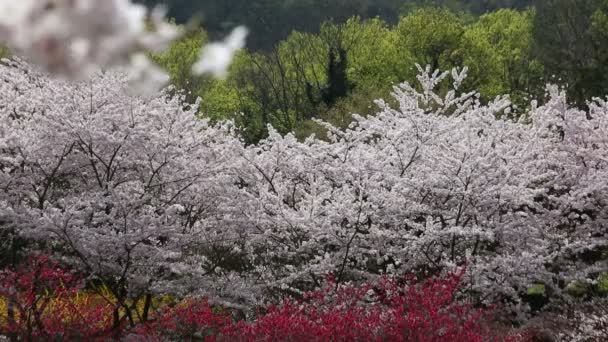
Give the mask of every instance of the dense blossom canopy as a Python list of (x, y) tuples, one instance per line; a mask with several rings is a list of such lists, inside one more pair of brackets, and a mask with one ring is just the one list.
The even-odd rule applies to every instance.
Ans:
[[(112, 284), (125, 299), (152, 291), (185, 291), (203, 294), (218, 302), (243, 307), (268, 300), (268, 295), (287, 293), (296, 294), (319, 287), (325, 275), (333, 274), (338, 282), (369, 280), (385, 274), (448, 272), (466, 263), (467, 292), (486, 304), (508, 299), (517, 313), (528, 311), (520, 300), (530, 286), (541, 283), (558, 297), (565, 285), (576, 279), (593, 279), (606, 270), (606, 261), (599, 256), (606, 250), (606, 183), (608, 101), (592, 101), (588, 114), (568, 107), (563, 91), (549, 86), (546, 104), (533, 109), (518, 122), (496, 119), (510, 110), (508, 98), (499, 98), (487, 105), (479, 104), (476, 93), (459, 94), (458, 88), (467, 70), (441, 73), (420, 68), (419, 87), (404, 83), (393, 91), (400, 108), (391, 108), (380, 100), (378, 115), (365, 118), (355, 115), (355, 121), (345, 132), (325, 123), (329, 137), (297, 141), (292, 135), (282, 136), (272, 131), (269, 138), (257, 145), (244, 146), (229, 122), (215, 125), (195, 117), (196, 106), (183, 103), (181, 96), (163, 92), (152, 98), (133, 97), (124, 92), (128, 78), (118, 73), (99, 73), (86, 82), (74, 83), (53, 79), (22, 62), (14, 61), (1, 65), (0, 132), (0, 221), (3, 231), (42, 241), (90, 274)], [(441, 97), (431, 90), (451, 78), (452, 89)]]

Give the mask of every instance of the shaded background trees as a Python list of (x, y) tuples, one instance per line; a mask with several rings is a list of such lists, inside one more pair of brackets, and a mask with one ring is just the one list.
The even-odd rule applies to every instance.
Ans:
[[(162, 55), (154, 58), (159, 64), (169, 69), (176, 88), (185, 90), (189, 101), (202, 97), (201, 115), (217, 119), (230, 118), (237, 122), (248, 142), (255, 142), (266, 136), (266, 125), (271, 124), (282, 133), (293, 132), (300, 138), (324, 132), (312, 119), (322, 119), (344, 128), (351, 122), (350, 113), (369, 115), (375, 112), (374, 99), (387, 98), (393, 85), (406, 81), (415, 82), (415, 63), (441, 69), (467, 66), (470, 74), (463, 88), (480, 90), (480, 101), (486, 102), (508, 92), (514, 104), (510, 116), (515, 119), (528, 108), (532, 98), (543, 98), (545, 83), (556, 83), (568, 90), (570, 102), (584, 108), (589, 98), (603, 95), (608, 84), (608, 2), (604, 0), (577, 2), (562, 0), (366, 0), (245, 1), (239, 0), (219, 1), (165, 0), (178, 24), (198, 12), (206, 32), (198, 31), (187, 36)], [(206, 40), (220, 38), (230, 29), (241, 22), (253, 31), (246, 50), (241, 52), (224, 81), (190, 77), (187, 73), (195, 55)], [(161, 0), (147, 0), (148, 5), (156, 4)]]
[(535, 16), (534, 24), (535, 48), (536, 53), (546, 67), (546, 77), (555, 75), (562, 84), (566, 86), (573, 101), (579, 106), (592, 97), (605, 95), (608, 84), (608, 22), (607, 18), (608, 2), (604, 0), (573, 1), (563, 0), (541, 0), (534, 2), (538, 12), (543, 14)]
[(514, 8), (523, 9), (531, 4), (532, 0), (257, 0), (253, 1), (245, 0), (139, 0), (149, 6), (161, 3), (168, 5), (171, 16), (181, 23), (191, 18), (193, 14), (198, 14), (212, 37), (225, 33), (227, 29), (239, 24), (246, 24), (253, 33), (248, 42), (248, 47), (255, 50), (261, 49), (266, 50), (272, 49), (274, 44), (285, 37), (293, 30), (309, 32), (317, 32), (321, 23), (330, 20), (342, 22), (353, 16), (360, 16), (364, 18), (379, 17), (392, 24), (398, 21), (400, 15), (420, 7), (436, 6), (445, 7), (456, 12), (470, 12), (478, 15), (501, 8)]

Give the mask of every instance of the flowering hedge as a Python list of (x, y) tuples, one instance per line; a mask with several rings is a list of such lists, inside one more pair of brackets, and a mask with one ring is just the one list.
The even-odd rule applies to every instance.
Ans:
[(4, 303), (5, 311), (0, 313), (0, 333), (26, 341), (34, 341), (87, 340), (105, 337), (110, 329), (112, 321), (112, 307), (106, 303), (91, 300), (92, 297), (81, 296), (80, 292), (83, 288), (83, 281), (71, 272), (60, 267), (46, 256), (29, 258), (27, 262), (21, 265), (15, 270), (6, 269), (0, 273), (0, 297)]
[(332, 282), (322, 291), (308, 293), (302, 301), (286, 300), (279, 305), (271, 307), (253, 322), (239, 322), (225, 333), (229, 340), (256, 341), (423, 341), (483, 341), (493, 337), (486, 326), (489, 322), (489, 312), (474, 308), (470, 305), (456, 300), (455, 296), (461, 282), (462, 273), (448, 275), (442, 278), (416, 282), (414, 277), (404, 280), (386, 279), (358, 286), (337, 286)]
[(115, 308), (110, 304), (77, 299), (83, 283), (80, 278), (51, 261), (49, 257), (31, 258), (15, 270), (4, 270), (0, 276), (0, 294), (5, 302), (10, 303), (5, 309), (12, 311), (1, 313), (0, 333), (21, 340), (43, 341), (52, 340), (104, 340), (118, 338), (134, 341), (178, 341), (200, 339), (211, 341), (459, 341), (482, 341), (499, 338), (490, 332), (491, 317), (488, 312), (455, 299), (464, 272), (418, 282), (413, 276), (403, 279), (384, 279), (359, 286), (339, 285), (329, 278), (325, 289), (308, 293), (300, 300), (286, 298), (278, 304), (259, 311), (253, 320), (234, 321), (228, 310), (211, 306), (206, 300), (188, 299), (173, 307), (166, 306), (151, 320), (130, 328), (126, 325), (112, 326), (112, 317)]

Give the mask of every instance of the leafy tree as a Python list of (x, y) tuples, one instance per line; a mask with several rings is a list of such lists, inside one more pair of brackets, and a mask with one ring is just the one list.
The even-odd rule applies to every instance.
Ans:
[[(461, 17), (444, 8), (423, 8), (415, 11), (402, 17), (399, 22), (396, 28), (398, 36), (397, 43), (401, 50), (408, 51), (415, 62), (424, 65), (430, 65), (432, 70), (441, 69), (449, 69), (456, 66), (460, 66), (462, 60), (461, 41), (465, 28), (465, 22)], [(407, 79), (413, 79), (415, 72), (412, 72)]]
[(540, 94), (545, 84), (540, 84), (543, 73), (543, 65), (533, 55), (534, 44), (533, 29), (534, 11), (528, 11), (522, 12), (504, 9), (481, 16), (479, 20), (467, 27), (463, 36), (463, 64), (469, 67), (470, 71), (469, 88), (478, 89), (486, 101), (502, 94), (510, 94), (515, 103), (525, 107), (531, 98)]
[(344, 24), (344, 35), (351, 38), (354, 42), (348, 46), (348, 79), (357, 90), (376, 90), (380, 88), (389, 91), (388, 85), (406, 80), (414, 63), (411, 52), (400, 45), (398, 32), (381, 19), (377, 18), (366, 20), (354, 16)]
[(353, 85), (348, 75), (349, 67), (349, 52), (358, 42), (357, 35), (351, 36), (354, 30), (347, 30), (346, 24), (334, 24), (328, 23), (323, 25), (318, 35), (296, 32), (292, 33), (289, 38), (279, 43), (271, 53), (250, 53), (246, 63), (235, 69), (232, 77), (241, 88), (240, 92), (258, 106), (257, 113), (248, 113), (259, 118), (262, 123), (271, 123), (282, 132), (290, 132), (296, 130), (301, 122), (318, 117), (338, 100), (347, 96)]
[(342, 23), (354, 16), (368, 19), (378, 17), (391, 24), (398, 22), (400, 13), (407, 13), (416, 8), (435, 6), (446, 7), (456, 12), (469, 11), (480, 15), (503, 7), (523, 9), (531, 4), (532, 0), (298, 0), (258, 0), (254, 1), (238, 0), (211, 0), (207, 1), (187, 0), (139, 0), (151, 6), (162, 2), (169, 5), (170, 16), (175, 17), (179, 23), (183, 23), (190, 19), (193, 14), (199, 14), (206, 28), (214, 39), (226, 34), (226, 30), (236, 25), (243, 24), (249, 27), (253, 33), (247, 45), (254, 50), (270, 51), (275, 44), (284, 39), (294, 30), (312, 33), (318, 32), (322, 23), (331, 20), (337, 23)]
[(232, 119), (236, 121), (242, 110), (242, 105), (240, 102), (241, 99), (237, 87), (233, 86), (230, 80), (219, 80), (214, 82), (207, 88), (198, 93), (202, 98), (200, 104), (199, 111), (204, 118), (210, 118), (215, 121), (221, 120)]

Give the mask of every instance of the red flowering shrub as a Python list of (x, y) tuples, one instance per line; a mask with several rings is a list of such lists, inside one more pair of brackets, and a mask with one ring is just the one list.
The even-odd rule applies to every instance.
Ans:
[(307, 294), (304, 299), (299, 301), (287, 299), (280, 304), (269, 307), (265, 313), (260, 315), (252, 322), (233, 322), (227, 314), (214, 312), (205, 301), (190, 301), (164, 313), (160, 319), (137, 329), (138, 336), (145, 340), (187, 340), (259, 342), (268, 341), (382, 341), (459, 341), (468, 342), (498, 340), (485, 329), (489, 317), (485, 311), (457, 301), (455, 297), (463, 273), (457, 273), (435, 280), (430, 279), (419, 283), (412, 277), (401, 281), (385, 279), (376, 283), (359, 286), (337, 286), (330, 281), (326, 289)]
[(481, 341), (487, 338), (482, 325), (488, 320), (486, 311), (479, 309), (474, 309), (471, 305), (456, 301), (455, 296), (461, 281), (462, 273), (449, 275), (438, 280), (429, 279), (416, 286), (414, 279), (410, 279), (405, 286), (400, 286), (394, 281), (385, 282), (386, 297), (384, 301), (391, 313), (391, 319), (385, 327), (385, 339), (396, 341)]
[[(487, 332), (489, 317), (486, 311), (456, 300), (455, 295), (459, 287), (462, 276), (461, 272), (440, 278), (418, 282), (412, 277), (400, 280), (384, 279), (378, 282), (355, 286), (346, 285), (338, 286), (331, 279), (324, 290), (309, 293), (301, 300), (286, 299), (279, 305), (273, 305), (251, 322), (234, 322), (227, 312), (219, 312), (210, 306), (206, 300), (187, 300), (156, 315), (154, 320), (136, 327), (127, 339), (131, 341), (239, 341), (248, 342), (281, 341), (404, 341), (432, 342), (437, 341), (473, 342), (499, 339)], [(20, 340), (42, 341), (51, 340), (94, 340), (108, 338), (112, 332), (112, 306), (77, 299), (82, 286), (82, 281), (44, 256), (30, 259), (15, 271), (6, 270), (0, 274), (0, 297), (7, 303), (4, 318), (0, 323), (0, 334), (12, 336)]]
[[(379, 307), (373, 306), (368, 308), (355, 304), (348, 299), (344, 303), (340, 297), (333, 303), (328, 303), (332, 300), (323, 293), (318, 292), (306, 302), (300, 302), (289, 300), (284, 301), (280, 306), (271, 306), (266, 314), (259, 316), (253, 323), (240, 322), (230, 327), (224, 332), (227, 340), (248, 341), (375, 341), (382, 335), (382, 329), (386, 324), (385, 320)], [(355, 295), (360, 295), (363, 291), (352, 291)], [(338, 297), (351, 291), (341, 291)], [(353, 288), (347, 290), (359, 290)]]
[(458, 273), (436, 280), (431, 279), (417, 284), (413, 278), (402, 281), (385, 279), (375, 284), (367, 284), (359, 287), (343, 286), (335, 290), (335, 286), (328, 286), (325, 290), (311, 293), (301, 302), (286, 300), (281, 305), (271, 307), (267, 313), (258, 317), (253, 323), (239, 322), (225, 331), (226, 340), (253, 341), (444, 341), (462, 341), (470, 342), (487, 340), (491, 337), (484, 328), (487, 317), (486, 312), (454, 300), (463, 273)]
[(136, 335), (131, 340), (160, 341), (172, 340), (179, 341), (190, 341), (195, 340), (216, 341), (221, 330), (232, 323), (231, 317), (226, 314), (216, 312), (211, 308), (206, 300), (188, 300), (173, 308), (166, 310), (157, 320), (138, 327), (136, 330)]
[(36, 341), (61, 340), (90, 340), (103, 337), (111, 323), (111, 307), (98, 303), (94, 303), (78, 294), (82, 287), (82, 280), (49, 260), (47, 256), (29, 258), (27, 262), (21, 265), (15, 270), (5, 270), (0, 273), (0, 298), (4, 304), (4, 312), (0, 313), (0, 334), (14, 337), (19, 340)]

